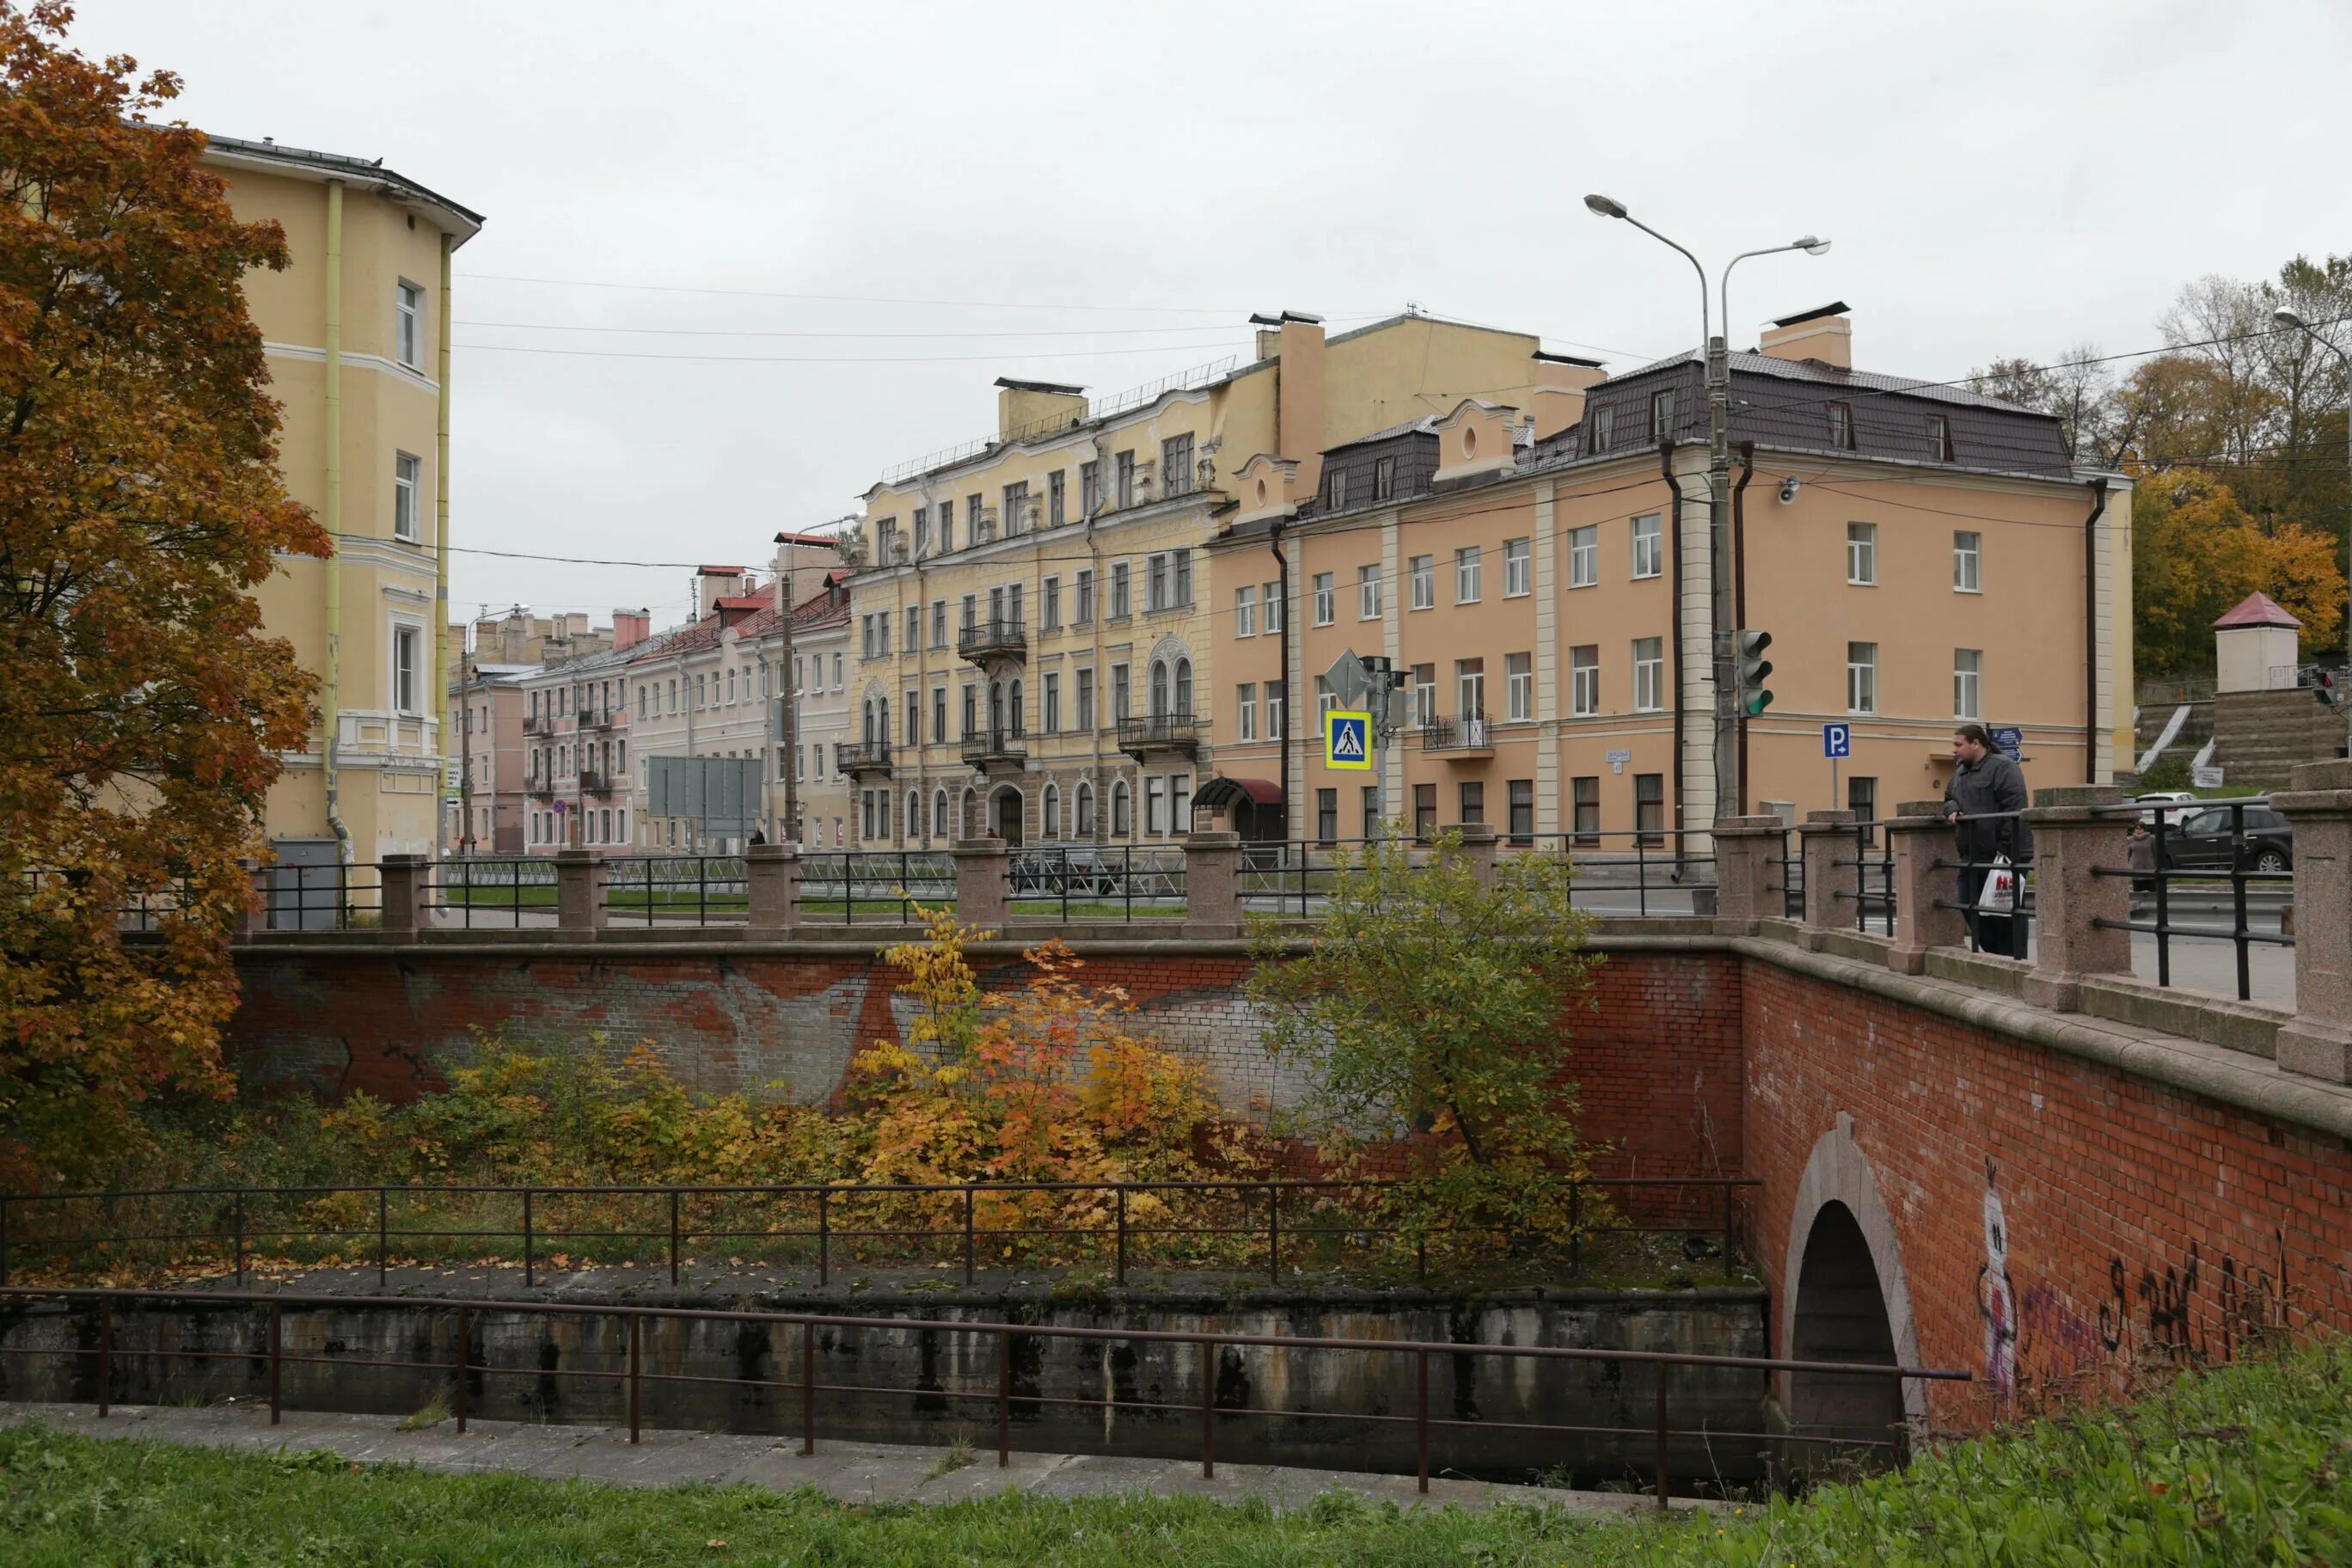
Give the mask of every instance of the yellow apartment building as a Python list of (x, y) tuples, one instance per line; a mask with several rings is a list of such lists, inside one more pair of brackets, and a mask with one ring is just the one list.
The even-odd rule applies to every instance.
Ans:
[[(1220, 773), (1287, 787), (1211, 791), (1245, 834), (1273, 837), (1265, 795), (1300, 802), (1290, 837), (1361, 837), (1383, 818), (1422, 828), (1479, 821), (1515, 839), (1561, 835), (1614, 852), (1672, 847), (1675, 827), (1704, 831), (1714, 818), (1714, 639), (1703, 362), (1692, 353), (1604, 381), (1589, 363), (1564, 363), (1553, 379), (1575, 384), (1528, 407), (1479, 398), (1324, 451), (1321, 484), (1292, 498), (1250, 489), (1209, 548), (1211, 584), (1227, 608), (1212, 642)], [(1772, 634), (1771, 707), (1744, 726), (1746, 799), (1725, 809), (1801, 814), (1835, 805), (1875, 816), (1942, 791), (1953, 725), (1970, 720), (2019, 730), (2031, 785), (2102, 783), (2130, 764), (2130, 489), (2122, 476), (2074, 468), (2053, 418), (1954, 388), (1854, 371), (1843, 306), (1780, 322), (1733, 364), (1735, 622)], [(1318, 681), (1344, 650), (1390, 658), (1404, 688), (1402, 721), (1370, 773), (1326, 769), (1314, 712), (1302, 711), (1286, 752), (1268, 706), (1284, 668), (1264, 596), (1286, 580), (1291, 691), (1319, 710), (1337, 700)], [(1853, 748), (1832, 782), (1822, 728), (1847, 725)]]
[(1213, 653), (1224, 605), (1208, 584), (1204, 549), (1247, 492), (1302, 500), (1315, 490), (1322, 452), (1476, 394), (1536, 404), (1557, 395), (1555, 367), (1533, 336), (1402, 314), (1333, 336), (1310, 314), (1253, 317), (1255, 356), (1097, 401), (1073, 385), (1000, 379), (995, 436), (890, 472), (869, 490), (851, 542), (853, 709), (845, 764), (856, 781), (856, 841), (869, 846), (928, 846), (990, 831), (1012, 842), (1162, 843), (1189, 832), (1195, 805), (1237, 734), (1212, 698), (1222, 689)]
[(257, 271), (246, 280), (248, 306), (267, 344), (275, 395), (282, 405), (281, 464), (289, 493), (310, 508), (335, 543), (332, 560), (288, 557), (257, 593), (268, 631), (289, 638), (319, 681), (317, 731), (268, 796), (265, 829), (287, 864), (375, 861), (387, 852), (431, 852), (441, 836), (449, 661), (445, 538), (448, 503), (450, 255), (481, 228), (483, 217), (373, 161), (214, 136), (204, 161), (227, 180), (230, 203), (241, 221), (275, 220), (285, 231), (292, 263), (284, 272)]

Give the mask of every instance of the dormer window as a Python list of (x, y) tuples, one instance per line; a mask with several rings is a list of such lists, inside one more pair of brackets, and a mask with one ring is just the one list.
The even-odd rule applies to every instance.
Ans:
[(1831, 443), (1832, 449), (1844, 450), (1855, 450), (1855, 437), (1853, 411), (1849, 403), (1832, 402), (1828, 405)]
[(1948, 417), (1938, 415), (1931, 415), (1927, 417), (1930, 461), (1948, 462), (1954, 460)]
[(1343, 509), (1347, 503), (1348, 483), (1348, 471), (1343, 468), (1333, 468), (1327, 478), (1327, 506), (1329, 510), (1336, 510)]
[(1597, 455), (1608, 452), (1612, 446), (1614, 405), (1602, 405), (1591, 410), (1588, 418), (1587, 455)]
[(1662, 443), (1671, 439), (1674, 433), (1675, 401), (1675, 392), (1672, 388), (1654, 393), (1651, 402), (1652, 441)]
[(1385, 501), (1394, 495), (1395, 459), (1392, 456), (1376, 458), (1373, 474), (1373, 498), (1375, 501)]

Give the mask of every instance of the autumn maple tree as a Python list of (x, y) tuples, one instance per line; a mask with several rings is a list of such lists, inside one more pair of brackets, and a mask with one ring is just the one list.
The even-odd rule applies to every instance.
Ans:
[(2252, 592), (2263, 592), (2303, 623), (2302, 649), (2305, 657), (2341, 645), (2346, 586), (2337, 542), (2321, 530), (2288, 521), (2265, 526), (2243, 510), (2231, 486), (2203, 470), (2183, 468), (2139, 476), (2134, 500), (2133, 567), (2138, 668), (2145, 673), (2170, 674), (2209, 668), (2213, 658), (2212, 623)]
[[(93, 61), (68, 47), (69, 6), (0, 9), (0, 1184), (69, 1181), (120, 1153), (137, 1101), (163, 1090), (224, 1089), (218, 1039), (236, 1000), (227, 934), (250, 889), (239, 858), (259, 848), (258, 811), (285, 752), (305, 742), (309, 682), (287, 643), (262, 636), (253, 589), (272, 572), (274, 552), (326, 555), (327, 539), (285, 490), (276, 467), (278, 422), (261, 340), (241, 292), (248, 270), (289, 264), (278, 226), (238, 222), (220, 177), (201, 167), (202, 134), (156, 119), (180, 85), (121, 56)], [(126, 923), (153, 931), (127, 941)]]

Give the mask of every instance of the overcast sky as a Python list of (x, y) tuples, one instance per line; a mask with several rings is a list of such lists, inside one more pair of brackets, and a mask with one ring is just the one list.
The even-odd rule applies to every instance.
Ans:
[[(2179, 285), (2202, 273), (2263, 277), (2293, 254), (2352, 251), (2352, 198), (2341, 124), (2352, 9), (2336, 0), (2189, 3), (1517, 5), (1338, 4), (814, 5), (89, 0), (74, 39), (182, 73), (189, 121), (222, 133), (377, 158), (488, 217), (457, 258), (452, 542), (465, 546), (655, 563), (763, 562), (773, 531), (838, 518), (887, 466), (992, 432), (997, 374), (1081, 382), (1100, 395), (1246, 349), (1251, 310), (1320, 311), (1339, 329), (1405, 306), (1526, 331), (1624, 370), (1697, 340), (1696, 283), (1685, 262), (1634, 229), (1589, 216), (1580, 198), (1602, 190), (1708, 261), (1817, 231), (1832, 252), (1750, 261), (1735, 276), (1734, 345), (1770, 317), (1841, 298), (1854, 306), (1857, 359), (1869, 368), (1942, 379), (2003, 353), (2047, 357), (2085, 338), (2112, 352), (2147, 347)], [(685, 572), (456, 554), (455, 606), (653, 607), (657, 626), (684, 613)]]

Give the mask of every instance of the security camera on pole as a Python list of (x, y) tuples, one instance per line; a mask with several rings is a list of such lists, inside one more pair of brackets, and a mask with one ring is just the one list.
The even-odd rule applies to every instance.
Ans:
[[(1738, 815), (1746, 809), (1738, 757), (1738, 735), (1746, 716), (1733, 696), (1733, 585), (1736, 579), (1730, 542), (1730, 470), (1728, 432), (1730, 382), (1727, 338), (1715, 331), (1706, 273), (1693, 253), (1633, 217), (1622, 203), (1598, 194), (1586, 196), (1585, 205), (1597, 216), (1627, 222), (1683, 255), (1700, 275), (1709, 411), (1709, 458), (1712, 637), (1716, 696), (1714, 756), (1717, 815)], [(1830, 242), (1809, 234), (1790, 244), (1740, 253), (1725, 265), (1718, 287), (1724, 331), (1728, 328), (1728, 276), (1740, 259), (1795, 250), (1820, 257), (1830, 249)], [(1675, 593), (1681, 593), (1681, 562), (1675, 563)], [(1678, 691), (1675, 698), (1679, 710), (1683, 695)]]

